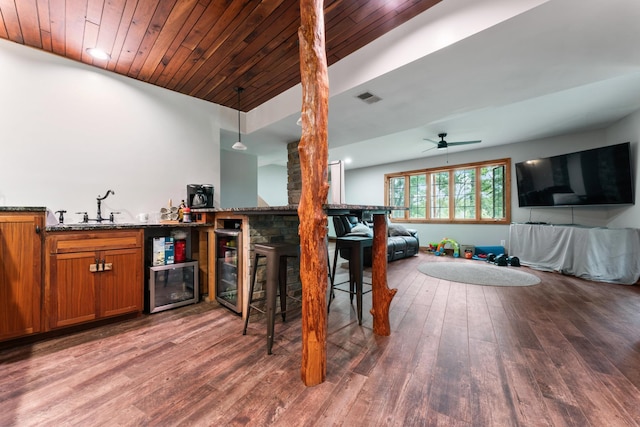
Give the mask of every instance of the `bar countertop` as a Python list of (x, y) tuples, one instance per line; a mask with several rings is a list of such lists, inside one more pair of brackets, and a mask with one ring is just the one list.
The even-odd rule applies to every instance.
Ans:
[(0, 212), (45, 212), (47, 208), (45, 207), (34, 207), (14, 206), (0, 206)]
[[(201, 208), (191, 209), (195, 213), (225, 213), (223, 212), (251, 215), (261, 215), (265, 214), (284, 215), (297, 215), (298, 205), (286, 205), (282, 206), (250, 207), (224, 208)], [(395, 210), (404, 210), (407, 208), (392, 206), (369, 205), (347, 204), (326, 204), (323, 207), (327, 214), (336, 215), (362, 212), (366, 212), (382, 214)]]

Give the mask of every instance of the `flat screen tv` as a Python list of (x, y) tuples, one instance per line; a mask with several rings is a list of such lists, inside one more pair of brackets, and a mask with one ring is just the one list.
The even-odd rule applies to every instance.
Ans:
[(521, 207), (559, 207), (621, 205), (634, 204), (634, 195), (630, 156), (630, 142), (561, 155), (515, 163), (519, 205)]

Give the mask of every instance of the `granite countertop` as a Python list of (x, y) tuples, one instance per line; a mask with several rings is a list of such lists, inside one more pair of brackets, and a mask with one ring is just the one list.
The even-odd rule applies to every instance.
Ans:
[[(252, 207), (224, 208), (201, 208), (191, 209), (195, 213), (204, 213), (208, 212), (217, 213), (223, 212), (253, 215), (266, 214), (297, 214), (298, 205), (286, 205), (282, 206)], [(326, 204), (322, 206), (328, 214), (346, 214), (356, 212), (387, 213), (394, 210), (404, 210), (407, 208), (392, 206), (368, 205), (346, 204)]]
[[(147, 228), (176, 228), (213, 227), (214, 223), (200, 223), (196, 222), (184, 223), (141, 223), (137, 222), (133, 223), (116, 223), (105, 222), (101, 223), (74, 223), (56, 224), (50, 223), (45, 226), (45, 231), (49, 232), (68, 231), (84, 231), (107, 230), (114, 230)], [(0, 212), (47, 212), (47, 207), (12, 206), (0, 206)]]
[(45, 207), (33, 207), (13, 206), (0, 206), (0, 212), (46, 212), (47, 208)]
[(101, 223), (103, 224), (91, 223), (87, 224), (81, 223), (76, 223), (49, 225), (46, 226), (45, 231), (50, 232), (81, 231), (110, 230), (141, 229), (140, 228), (148, 229), (161, 228), (185, 228), (208, 227), (212, 227), (215, 225), (211, 223), (200, 223), (192, 222), (190, 223)]

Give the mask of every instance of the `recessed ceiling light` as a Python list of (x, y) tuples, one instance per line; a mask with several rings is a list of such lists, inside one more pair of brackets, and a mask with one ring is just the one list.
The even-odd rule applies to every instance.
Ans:
[(347, 157), (347, 158), (344, 159), (345, 164), (350, 164), (352, 161), (352, 159)]
[(111, 58), (109, 54), (103, 50), (98, 48), (87, 48), (86, 50), (88, 54), (97, 59), (104, 60), (110, 60)]

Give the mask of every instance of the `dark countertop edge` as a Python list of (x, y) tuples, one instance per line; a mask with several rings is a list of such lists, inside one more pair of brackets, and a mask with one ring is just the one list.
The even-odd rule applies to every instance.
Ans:
[(157, 228), (186, 228), (209, 227), (213, 227), (214, 223), (203, 223), (191, 222), (193, 223), (163, 224), (146, 224), (140, 223), (124, 224), (102, 225), (89, 225), (73, 224), (49, 225), (45, 227), (45, 232), (57, 232), (80, 231), (112, 230), (137, 229), (144, 228), (142, 229)]
[[(223, 208), (201, 208), (191, 209), (195, 213), (230, 213), (253, 214), (284, 213), (292, 213), (297, 214), (298, 205), (287, 205), (283, 206), (253, 207)], [(406, 210), (406, 207), (372, 205), (340, 204), (327, 204), (322, 207), (329, 213), (337, 214), (342, 213), (347, 213), (357, 211), (364, 211), (374, 213), (387, 213), (394, 210)]]
[(0, 206), (0, 212), (46, 212), (47, 208), (45, 207), (35, 207), (15, 206)]

